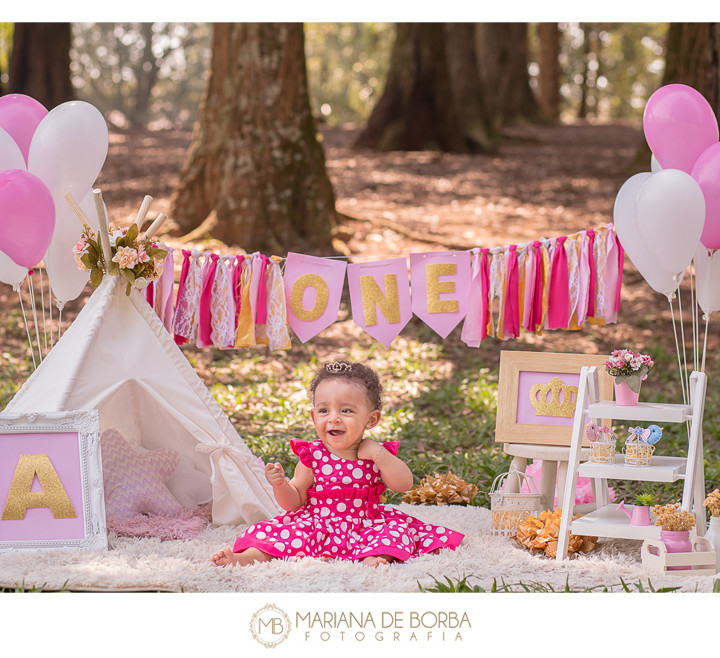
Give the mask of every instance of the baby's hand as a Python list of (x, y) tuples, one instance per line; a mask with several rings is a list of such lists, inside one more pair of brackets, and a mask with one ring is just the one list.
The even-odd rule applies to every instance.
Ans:
[(358, 459), (372, 460), (373, 461), (378, 457), (382, 450), (382, 446), (378, 443), (369, 439), (363, 439), (358, 446)]
[(265, 469), (266, 478), (271, 485), (276, 488), (279, 487), (284, 486), (286, 480), (283, 468), (279, 463), (267, 463)]

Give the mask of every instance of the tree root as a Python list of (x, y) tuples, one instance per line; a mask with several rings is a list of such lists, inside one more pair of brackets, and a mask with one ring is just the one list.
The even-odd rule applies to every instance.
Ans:
[(444, 247), (449, 250), (459, 250), (457, 251), (471, 250), (474, 246), (464, 243), (457, 243), (447, 240), (445, 236), (435, 235), (414, 231), (405, 227), (398, 223), (388, 219), (383, 218), (357, 217), (338, 212), (338, 218), (343, 221), (368, 222), (376, 226), (389, 229), (414, 241), (438, 245)]

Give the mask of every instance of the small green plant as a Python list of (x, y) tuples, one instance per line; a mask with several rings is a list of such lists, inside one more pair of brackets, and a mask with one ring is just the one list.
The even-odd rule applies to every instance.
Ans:
[(653, 506), (656, 504), (655, 497), (651, 494), (646, 493), (642, 493), (635, 496), (635, 505), (642, 506)]

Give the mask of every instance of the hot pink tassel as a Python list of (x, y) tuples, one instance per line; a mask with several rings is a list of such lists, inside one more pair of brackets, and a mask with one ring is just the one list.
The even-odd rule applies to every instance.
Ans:
[(550, 281), (550, 288), (548, 294), (548, 320), (547, 325), (548, 329), (558, 329), (567, 328), (569, 323), (569, 280), (567, 258), (565, 247), (566, 235), (557, 239), (552, 261)]

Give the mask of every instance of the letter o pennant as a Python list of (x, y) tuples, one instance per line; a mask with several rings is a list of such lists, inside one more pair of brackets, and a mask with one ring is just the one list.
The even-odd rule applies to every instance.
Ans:
[(287, 258), (284, 276), (284, 283), (287, 302), (287, 322), (301, 342), (305, 343), (337, 320), (345, 278), (346, 262), (289, 252)]

